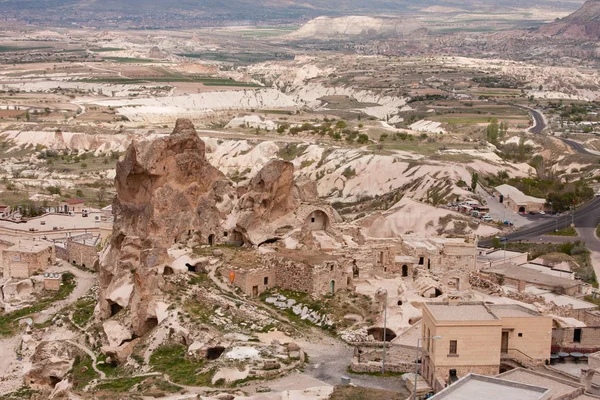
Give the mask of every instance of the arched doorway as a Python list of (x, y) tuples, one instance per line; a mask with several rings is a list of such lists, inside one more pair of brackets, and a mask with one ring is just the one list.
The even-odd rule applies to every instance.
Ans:
[(408, 277), (408, 267), (407, 265), (403, 265), (402, 268), (402, 277)]
[(328, 227), (329, 219), (326, 213), (320, 210), (315, 210), (307, 217), (306, 225), (310, 231), (324, 230)]
[(329, 289), (331, 294), (334, 294), (335, 292), (335, 281), (333, 280), (330, 281)]
[(372, 335), (375, 340), (378, 341), (388, 341), (388, 342), (392, 340), (397, 336), (394, 331), (388, 328), (385, 329), (385, 338), (384, 335), (384, 329), (381, 327), (372, 327), (367, 330), (368, 335)]
[(520, 206), (522, 207), (519, 207), (519, 213), (525, 213), (526, 211), (525, 207), (524, 206)]
[(208, 244), (211, 246), (215, 245), (214, 244), (215, 236), (214, 234), (210, 234), (208, 237)]
[(174, 273), (174, 269), (169, 266), (165, 266), (163, 270), (163, 275), (173, 275)]

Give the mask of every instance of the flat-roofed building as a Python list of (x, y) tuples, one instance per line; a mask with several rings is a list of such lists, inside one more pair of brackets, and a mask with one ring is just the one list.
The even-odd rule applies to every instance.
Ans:
[(504, 184), (495, 188), (499, 201), (505, 205), (505, 207), (515, 212), (524, 213), (535, 212), (539, 212), (545, 209), (546, 200), (542, 198), (538, 198), (531, 196), (525, 194), (518, 189), (510, 185)]
[(429, 399), (434, 400), (472, 400), (476, 399), (497, 400), (517, 399), (520, 400), (547, 400), (551, 399), (551, 390), (540, 386), (508, 381), (502, 379), (474, 374), (468, 374), (452, 385), (446, 388)]
[(5, 278), (26, 278), (38, 272), (42, 272), (50, 265), (56, 262), (55, 249), (54, 244), (43, 241), (39, 241), (19, 240), (11, 246), (1, 250), (2, 273)]
[[(436, 302), (424, 303), (421, 334), (424, 339), (422, 350), (422, 374), (430, 385), (437, 391), (461, 377), (471, 373), (492, 376), (499, 373), (503, 360), (510, 360), (525, 365), (537, 365), (550, 358), (552, 330), (552, 319), (541, 315), (534, 311), (518, 305), (506, 305), (490, 306), (480, 302)], [(440, 339), (427, 339), (436, 336)]]

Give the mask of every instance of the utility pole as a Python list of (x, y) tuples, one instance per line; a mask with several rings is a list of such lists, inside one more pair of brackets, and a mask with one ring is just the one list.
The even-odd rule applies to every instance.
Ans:
[(385, 293), (384, 308), (384, 319), (383, 340), (383, 347), (382, 368), (382, 375), (386, 374), (385, 373), (386, 350), (387, 342), (387, 334), (386, 330), (387, 324), (387, 310), (388, 294), (387, 289)]

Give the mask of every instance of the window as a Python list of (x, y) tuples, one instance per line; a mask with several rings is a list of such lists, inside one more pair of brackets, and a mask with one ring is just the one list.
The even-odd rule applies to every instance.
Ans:
[(419, 265), (424, 265), (424, 257), (420, 257), (419, 260)]
[(330, 271), (333, 271), (334, 270), (334, 266), (332, 263), (330, 266)]
[(581, 328), (575, 328), (574, 331), (573, 338), (573, 342), (578, 343), (582, 342), (581, 341), (581, 335), (582, 331)]
[(314, 223), (315, 222), (315, 218), (313, 216), (311, 219), (311, 223)]
[(522, 333), (518, 333), (518, 337), (523, 337), (523, 334)]
[(455, 340), (451, 340), (449, 343), (449, 355), (457, 355), (457, 341)]
[(268, 277), (264, 277), (264, 285), (268, 285), (269, 279)]
[(228, 236), (228, 232), (224, 232), (223, 236), (224, 234), (224, 237), (227, 237)]

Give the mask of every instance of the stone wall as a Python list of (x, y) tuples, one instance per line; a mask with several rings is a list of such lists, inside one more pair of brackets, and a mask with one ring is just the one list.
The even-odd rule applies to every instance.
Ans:
[(3, 273), (4, 277), (22, 278), (26, 278), (37, 272), (43, 272), (48, 266), (56, 261), (55, 250), (54, 245), (48, 244), (47, 248), (39, 249), (36, 251), (29, 251), (17, 249), (7, 249), (2, 251), (2, 257)]
[(246, 294), (250, 296), (256, 296), (277, 285), (276, 273), (273, 267), (265, 267), (263, 268), (258, 268), (249, 270), (239, 269), (233, 269), (234, 273), (234, 279), (233, 284), (241, 289)]
[[(552, 351), (556, 352), (560, 351), (590, 353), (600, 351), (600, 327), (583, 327), (581, 328), (554, 328), (552, 331)], [(574, 338), (576, 329), (580, 329), (580, 341), (575, 343)]]
[(67, 245), (67, 259), (70, 263), (74, 263), (78, 265), (92, 269), (94, 266), (98, 257), (98, 251), (96, 246), (83, 244), (72, 240), (68, 240)]
[[(355, 350), (355, 356), (351, 362), (350, 369), (354, 372), (360, 373), (375, 372), (380, 372), (382, 368), (383, 350), (381, 343), (371, 343), (377, 347), (366, 346), (368, 347), (360, 346), (356, 349), (361, 352), (359, 356)], [(401, 373), (414, 371), (415, 367), (416, 349), (406, 346), (390, 346), (389, 343), (386, 347), (386, 355), (385, 370), (388, 371)]]
[(68, 254), (66, 246), (63, 247), (62, 245), (57, 245), (56, 247), (55, 245), (55, 250), (56, 258), (61, 259), (67, 261), (69, 260)]
[(275, 268), (276, 273), (276, 285), (281, 288), (289, 290), (304, 292), (309, 293), (313, 293), (314, 285), (313, 267), (309, 265), (287, 259), (282, 259), (278, 257), (271, 262), (276, 264)]

